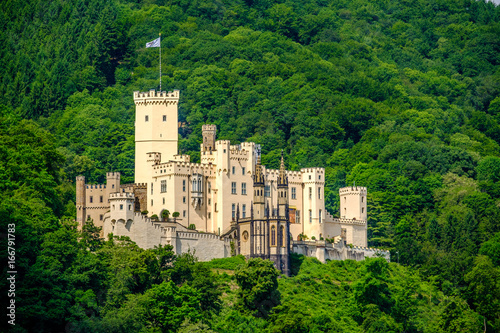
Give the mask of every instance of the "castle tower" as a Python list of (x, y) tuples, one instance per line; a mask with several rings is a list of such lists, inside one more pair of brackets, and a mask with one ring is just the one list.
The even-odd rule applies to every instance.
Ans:
[(285, 168), (283, 154), (282, 150), (281, 157), (281, 163), (277, 183), (278, 205), (278, 217), (287, 217), (288, 203), (289, 203), (288, 196), (288, 179)]
[(157, 92), (153, 89), (148, 92), (134, 92), (134, 100), (136, 107), (135, 130), (135, 183), (150, 183), (150, 171), (151, 166), (148, 160), (148, 153), (154, 152), (158, 152), (165, 161), (173, 160), (178, 151), (178, 111), (179, 91), (175, 90), (172, 92)]
[(107, 172), (106, 175), (106, 184), (108, 196), (109, 198), (109, 194), (113, 193), (121, 191), (120, 190), (120, 177), (121, 177), (119, 172)]
[(216, 132), (216, 125), (208, 124), (204, 124), (206, 125), (202, 125), (202, 137), (203, 135), (202, 151), (211, 151), (215, 150)]
[(255, 173), (253, 178), (254, 188), (254, 194), (253, 207), (254, 219), (263, 219), (265, 216), (265, 203), (264, 194), (265, 184), (264, 175), (262, 167), (259, 152), (257, 156), (257, 161), (255, 169)]
[(360, 220), (367, 221), (367, 204), (366, 200), (367, 192), (367, 188), (365, 187), (351, 186), (353, 187), (346, 187), (339, 189), (340, 201), (340, 218)]
[(81, 229), (83, 223), (86, 219), (86, 204), (85, 181), (85, 177), (83, 176), (77, 176), (76, 179), (76, 221), (77, 219), (79, 229)]

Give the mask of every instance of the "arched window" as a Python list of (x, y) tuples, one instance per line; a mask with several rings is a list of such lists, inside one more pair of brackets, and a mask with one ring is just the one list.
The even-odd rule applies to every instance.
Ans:
[(276, 227), (273, 225), (271, 228), (271, 246), (276, 246)]

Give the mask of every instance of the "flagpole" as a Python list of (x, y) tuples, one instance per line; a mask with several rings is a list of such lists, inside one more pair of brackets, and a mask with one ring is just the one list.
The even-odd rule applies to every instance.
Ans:
[(160, 42), (159, 53), (159, 66), (160, 82), (160, 93), (161, 91), (161, 33), (159, 33)]

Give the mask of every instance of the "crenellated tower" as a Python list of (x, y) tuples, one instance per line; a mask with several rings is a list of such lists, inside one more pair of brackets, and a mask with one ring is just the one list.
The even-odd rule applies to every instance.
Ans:
[(135, 130), (135, 183), (148, 183), (150, 180), (150, 171), (151, 167), (148, 154), (154, 152), (160, 153), (164, 162), (173, 160), (178, 151), (178, 112), (179, 91), (177, 90), (170, 92), (150, 90), (149, 92), (134, 92), (134, 100), (136, 107)]
[(210, 124), (206, 124), (202, 125), (202, 130), (203, 142), (201, 145), (201, 150), (204, 151), (211, 151), (215, 150), (216, 132), (216, 125)]

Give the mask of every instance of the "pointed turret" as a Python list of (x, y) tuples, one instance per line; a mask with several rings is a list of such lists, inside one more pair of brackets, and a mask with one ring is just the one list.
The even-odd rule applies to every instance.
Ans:
[(285, 218), (287, 216), (288, 202), (288, 178), (286, 174), (286, 171), (284, 163), (283, 151), (282, 150), (281, 158), (281, 162), (278, 179), (277, 185), (278, 193), (278, 213), (279, 217)]
[(260, 159), (260, 152), (257, 152), (257, 158), (254, 177), (253, 176), (254, 184), (254, 197), (253, 206), (255, 218), (259, 219), (264, 218), (264, 193), (265, 183), (264, 174)]

